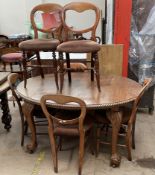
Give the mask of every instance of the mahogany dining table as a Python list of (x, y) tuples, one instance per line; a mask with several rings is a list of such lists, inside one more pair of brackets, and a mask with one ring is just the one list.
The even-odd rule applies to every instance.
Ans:
[[(80, 98), (85, 101), (87, 110), (107, 109), (111, 109), (111, 115), (107, 115), (110, 121), (112, 126), (112, 145), (111, 166), (119, 166), (120, 162), (121, 162), (121, 158), (117, 150), (117, 146), (118, 134), (120, 128), (122, 117), (121, 113), (119, 110), (119, 106), (126, 104), (132, 101), (136, 98), (138, 94), (141, 89), (141, 85), (134, 81), (125, 77), (117, 76), (113, 75), (101, 76), (100, 78), (101, 88), (101, 92), (98, 91), (96, 83), (91, 81), (87, 72), (83, 72), (77, 73), (72, 73), (72, 82), (73, 83), (69, 84), (67, 76), (65, 76), (64, 85), (63, 89), (62, 94), (76, 97)], [(32, 111), (35, 105), (40, 105), (40, 100), (42, 95), (49, 94), (57, 94), (61, 93), (57, 90), (54, 79), (54, 75), (48, 74), (43, 79), (39, 76), (30, 78), (27, 81), (27, 86), (28, 87), (24, 88), (24, 84), (22, 81), (17, 87), (17, 92), (21, 97), (24, 101), (23, 112), (25, 116), (32, 134), (31, 139), (31, 143), (27, 145), (27, 149), (32, 152), (36, 149), (37, 145), (36, 130), (33, 119), (32, 115)], [(53, 103), (48, 104), (53, 108), (73, 109), (77, 110), (79, 108), (75, 104), (65, 105), (56, 105)]]

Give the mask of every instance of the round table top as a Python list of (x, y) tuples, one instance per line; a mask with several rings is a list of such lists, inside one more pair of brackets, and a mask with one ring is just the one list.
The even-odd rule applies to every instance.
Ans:
[[(72, 73), (72, 82), (70, 86), (69, 84), (67, 74), (65, 76), (64, 85), (62, 93), (64, 95), (72, 96), (80, 98), (85, 101), (87, 108), (89, 109), (106, 108), (124, 104), (134, 100), (136, 98), (140, 91), (142, 86), (136, 82), (130, 79), (123, 77), (117, 76), (111, 75), (113, 76), (101, 76), (100, 78), (101, 88), (101, 92), (99, 92), (96, 83), (96, 81), (92, 82), (91, 82), (90, 78), (90, 74), (86, 73), (79, 73), (75, 72), (77, 73)], [(45, 75), (45, 78), (43, 79), (39, 76), (28, 79), (26, 88), (24, 88), (24, 82), (21, 82), (17, 87), (17, 93), (26, 101), (30, 103), (39, 105), (40, 103), (40, 99), (42, 95), (49, 94), (57, 94), (61, 93), (57, 90), (55, 83), (53, 75)], [(64, 105), (60, 105), (50, 104), (51, 106), (65, 108), (76, 108), (78, 107), (74, 105), (76, 104)]]

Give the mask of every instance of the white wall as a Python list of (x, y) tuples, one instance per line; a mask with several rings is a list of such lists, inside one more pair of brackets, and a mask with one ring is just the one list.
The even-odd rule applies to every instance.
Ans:
[(0, 0), (0, 34), (4, 34), (9, 35), (19, 33), (27, 33), (28, 31), (28, 27), (27, 23), (29, 19), (29, 14), (32, 8), (36, 5), (42, 2), (40, 1), (42, 0)]
[[(67, 3), (71, 2), (71, 0), (30, 0), (0, 0), (0, 34), (4, 34), (9, 35), (17, 33), (28, 33), (28, 24), (30, 12), (33, 7), (38, 4), (43, 3), (51, 2), (54, 3), (58, 3), (64, 5)], [(104, 0), (85, 0), (86, 1), (91, 2), (95, 4), (101, 9), (102, 9), (104, 15)], [(85, 24), (92, 21), (91, 16), (87, 15), (87, 18), (84, 18), (78, 22), (73, 19), (72, 18), (73, 26), (75, 21), (80, 27), (80, 24)], [(97, 29), (97, 35), (101, 36), (101, 23), (100, 23)], [(76, 1), (78, 0), (72, 0), (72, 1)], [(79, 1), (83, 1), (83, 0), (79, 0)]]
[(19, 1), (21, 0), (16, 1), (2, 0), (0, 2), (0, 23), (1, 27), (0, 28), (0, 32), (4, 34), (8, 34), (21, 32), (25, 32), (24, 20), (26, 17), (25, 1)]

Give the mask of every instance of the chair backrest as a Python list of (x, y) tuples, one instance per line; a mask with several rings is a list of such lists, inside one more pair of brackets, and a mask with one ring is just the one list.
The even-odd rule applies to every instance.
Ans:
[(141, 91), (139, 93), (133, 104), (131, 115), (128, 123), (133, 123), (133, 122), (135, 119), (136, 111), (137, 111), (140, 100), (146, 90), (149, 86), (152, 81), (152, 78), (148, 78), (144, 80)]
[(2, 49), (6, 47), (7, 47), (7, 43), (4, 41), (8, 40), (8, 37), (5, 35), (0, 35), (0, 49)]
[[(45, 3), (47, 4), (42, 4), (35, 6), (32, 10), (30, 15), (31, 23), (32, 27), (34, 31), (34, 38), (38, 38), (38, 32), (49, 33), (53, 35), (54, 35), (54, 32), (57, 32), (58, 37), (61, 37), (62, 24), (61, 20), (62, 6), (58, 4), (52, 3)], [(39, 16), (36, 16), (40, 13), (43, 16), (40, 16), (42, 19), (42, 23), (43, 24), (39, 25), (37, 23), (39, 19)]]
[(13, 95), (18, 105), (19, 109), (21, 115), (23, 115), (22, 110), (21, 101), (20, 103), (21, 100), (19, 96), (18, 96), (16, 92), (16, 88), (18, 84), (20, 81), (19, 74), (15, 73), (10, 73), (12, 74), (9, 74), (8, 78), (8, 82), (11, 89)]
[[(63, 8), (62, 17), (63, 29), (64, 27), (65, 41), (69, 40), (68, 39), (68, 33), (71, 32), (75, 34), (76, 36), (80, 36), (81, 37), (85, 33), (91, 32), (91, 37), (90, 39), (94, 41), (96, 41), (96, 29), (98, 25), (100, 18), (100, 9), (98, 7), (91, 3), (85, 2), (73, 2), (66, 4)], [(73, 11), (79, 13), (81, 13), (87, 11), (87, 10), (91, 10), (91, 11), (95, 12), (95, 21), (93, 25), (84, 29), (80, 30), (80, 29), (78, 30), (74, 28), (74, 26), (72, 27), (67, 25), (67, 12), (69, 11)], [(77, 21), (79, 23), (78, 19), (75, 19), (75, 21)]]
[[(86, 112), (86, 105), (84, 101), (78, 98), (69, 96), (61, 95), (48, 94), (43, 96), (42, 95), (41, 102), (41, 106), (43, 111), (45, 115), (48, 120), (49, 125), (51, 125), (53, 129), (54, 125), (52, 124), (56, 123), (60, 126), (61, 125), (74, 125), (79, 124), (79, 131), (83, 130), (83, 123), (85, 118)], [(60, 119), (59, 116), (55, 116), (50, 114), (47, 107), (49, 102), (50, 104), (51, 102), (56, 104), (53, 105), (57, 106), (57, 104), (66, 105), (70, 103), (75, 103), (75, 106), (76, 104), (79, 110), (80, 108), (80, 113), (76, 118), (70, 119), (63, 118), (63, 113)], [(72, 116), (72, 113), (70, 113), (70, 116)]]

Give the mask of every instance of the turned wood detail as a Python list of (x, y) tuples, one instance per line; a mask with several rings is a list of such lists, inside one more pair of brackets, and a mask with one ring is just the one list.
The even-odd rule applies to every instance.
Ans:
[(7, 92), (5, 92), (0, 95), (1, 101), (2, 116), (2, 118), (1, 118), (3, 125), (4, 123), (4, 127), (7, 131), (8, 130), (11, 128), (11, 124), (10, 124), (12, 119), (10, 113), (9, 106), (8, 105)]

